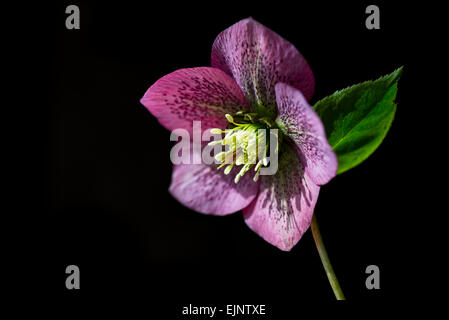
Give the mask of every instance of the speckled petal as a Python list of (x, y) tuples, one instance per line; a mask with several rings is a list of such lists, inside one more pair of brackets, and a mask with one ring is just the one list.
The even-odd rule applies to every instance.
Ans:
[(300, 52), (289, 42), (271, 30), (249, 17), (237, 23), (220, 33), (213, 44), (211, 60), (212, 66), (220, 69), (233, 76), (244, 92), (251, 106), (258, 105), (264, 106), (269, 110), (275, 113), (275, 83), (280, 82), (287, 83), (301, 90), (309, 100), (314, 92), (314, 79), (313, 74), (308, 64)]
[(313, 183), (304, 171), (294, 147), (283, 144), (279, 160), (279, 168), (277, 174), (270, 176), (261, 176), (261, 183), (258, 197), (246, 208), (243, 211), (245, 222), (249, 227), (268, 242), (282, 250), (289, 251), (300, 239), (310, 225), (314, 209), (320, 189), (317, 185)]
[(192, 132), (192, 121), (202, 121), (202, 131), (212, 128), (221, 128), (226, 126), (227, 122), (224, 116), (227, 113), (233, 114), (239, 110), (248, 109), (246, 100), (240, 88), (230, 76), (218, 69), (207, 67), (201, 67), (197, 68), (190, 68), (177, 70), (161, 78), (148, 89), (141, 101), (141, 102), (159, 121), (163, 126), (170, 130), (181, 128)]
[(337, 158), (332, 148), (329, 144), (326, 137), (325, 130), (320, 118), (310, 106), (300, 91), (284, 83), (278, 83), (275, 88), (279, 114), (278, 118), (284, 125), (288, 135), (295, 143), (300, 151), (302, 161), (305, 166), (305, 170), (315, 184), (321, 185), (325, 184), (336, 175), (338, 164)]
[(238, 211), (249, 205), (256, 196), (259, 188), (259, 183), (252, 180), (253, 175), (247, 174), (242, 177), (238, 183), (234, 183), (234, 179), (240, 168), (234, 167), (228, 175), (223, 174), (223, 169), (217, 170), (217, 165), (193, 164), (180, 164), (173, 167), (172, 181), (169, 190), (172, 195), (185, 206), (196, 211), (206, 214), (221, 215), (227, 215)]

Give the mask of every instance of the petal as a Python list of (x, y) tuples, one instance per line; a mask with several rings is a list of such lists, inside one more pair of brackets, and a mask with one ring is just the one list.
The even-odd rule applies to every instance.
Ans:
[(276, 110), (275, 101), (275, 83), (280, 82), (287, 83), (301, 90), (309, 100), (312, 96), (314, 88), (314, 77), (309, 65), (299, 51), (289, 42), (271, 30), (249, 17), (237, 23), (220, 33), (213, 44), (211, 60), (211, 65), (224, 71), (233, 76), (242, 89), (248, 101), (251, 106), (259, 105), (265, 107), (272, 112)]
[(276, 86), (276, 96), (279, 114), (278, 118), (282, 123), (287, 135), (293, 140), (300, 151), (303, 162), (306, 171), (314, 183), (320, 185), (326, 184), (330, 180), (336, 175), (338, 164), (337, 158), (332, 148), (329, 144), (326, 137), (325, 130), (320, 118), (310, 106), (300, 91), (284, 83), (278, 83)]
[(245, 221), (248, 226), (268, 242), (282, 250), (289, 251), (299, 240), (310, 225), (314, 208), (316, 203), (320, 188), (312, 182), (304, 171), (300, 161), (293, 147), (284, 144), (279, 160), (279, 168), (276, 174), (271, 176), (261, 176), (261, 183), (258, 197), (246, 208), (243, 211)]
[(141, 101), (141, 102), (159, 121), (163, 126), (170, 130), (181, 128), (185, 129), (192, 133), (192, 121), (202, 121), (203, 127), (203, 131), (212, 128), (221, 128), (226, 126), (227, 122), (224, 116), (227, 113), (232, 114), (240, 110), (247, 108), (247, 103), (241, 90), (233, 79), (221, 70), (208, 67), (201, 67), (197, 68), (180, 69), (165, 76), (160, 79), (148, 89)]
[(257, 194), (259, 186), (259, 182), (254, 182), (251, 175), (245, 174), (236, 185), (234, 178), (240, 169), (234, 167), (228, 175), (223, 174), (223, 169), (217, 170), (217, 165), (195, 164), (182, 164), (174, 166), (171, 184), (169, 188), (170, 193), (180, 202), (189, 208), (205, 214), (224, 215), (231, 214), (244, 208), (250, 204)]

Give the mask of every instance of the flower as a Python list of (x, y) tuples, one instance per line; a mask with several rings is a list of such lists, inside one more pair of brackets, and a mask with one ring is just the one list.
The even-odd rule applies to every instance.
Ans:
[[(217, 170), (217, 164), (184, 164), (174, 165), (172, 179), (169, 191), (179, 201), (187, 207), (205, 214), (226, 215), (242, 210), (246, 224), (268, 242), (282, 250), (289, 251), (299, 240), (310, 225), (320, 187), (334, 177), (338, 166), (336, 156), (327, 141), (323, 124), (318, 116), (307, 102), (312, 96), (314, 88), (314, 77), (309, 65), (299, 51), (290, 43), (274, 32), (250, 18), (238, 22), (219, 34), (212, 47), (211, 67), (204, 67), (181, 69), (162, 77), (147, 90), (141, 102), (158, 120), (168, 130), (182, 128), (192, 132), (192, 121), (199, 121), (214, 133), (226, 133), (220, 143), (229, 146), (229, 150), (214, 156), (223, 163), (219, 168), (228, 164), (224, 170)], [(278, 169), (274, 175), (259, 175), (260, 168), (267, 165), (265, 149), (261, 159), (251, 150), (259, 136), (254, 133), (261, 128), (275, 128), (279, 130)], [(230, 154), (237, 160), (225, 161)]]

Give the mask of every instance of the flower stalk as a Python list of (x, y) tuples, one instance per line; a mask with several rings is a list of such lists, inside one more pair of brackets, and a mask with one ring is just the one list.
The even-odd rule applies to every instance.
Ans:
[(333, 291), (337, 300), (346, 300), (339, 283), (332, 266), (329, 259), (326, 249), (324, 245), (318, 225), (315, 213), (312, 218), (311, 227), (314, 240), (322, 263)]

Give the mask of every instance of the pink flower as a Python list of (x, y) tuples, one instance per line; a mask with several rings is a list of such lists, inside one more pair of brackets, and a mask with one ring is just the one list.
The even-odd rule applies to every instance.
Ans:
[(290, 43), (269, 29), (250, 18), (242, 20), (219, 34), (212, 47), (211, 67), (180, 69), (163, 77), (150, 87), (140, 102), (169, 130), (183, 128), (192, 132), (192, 121), (201, 121), (205, 130), (220, 128), (223, 132), (241, 134), (243, 129), (265, 128), (278, 128), (281, 134), (278, 171), (273, 175), (257, 175), (261, 165), (254, 167), (243, 160), (235, 162), (224, 170), (217, 170), (217, 165), (195, 164), (174, 165), (172, 180), (169, 190), (173, 196), (187, 207), (205, 214), (226, 215), (242, 210), (246, 224), (268, 242), (287, 252), (297, 243), (310, 224), (320, 187), (335, 176), (337, 169), (337, 159), (327, 140), (321, 120), (306, 101), (311, 98), (314, 88), (314, 77), (309, 65), (299, 51)]

